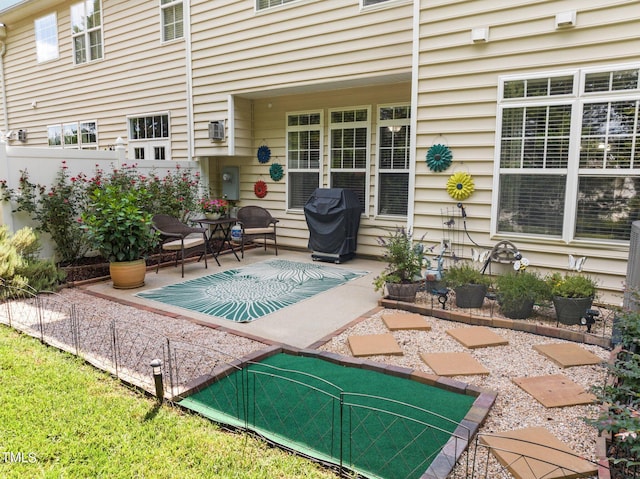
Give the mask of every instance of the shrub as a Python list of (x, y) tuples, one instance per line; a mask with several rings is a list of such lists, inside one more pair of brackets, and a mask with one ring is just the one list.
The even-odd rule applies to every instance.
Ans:
[(547, 278), (547, 282), (550, 288), (552, 296), (571, 298), (594, 298), (597, 291), (597, 284), (593, 279), (587, 276), (574, 274), (568, 274), (562, 275), (559, 273), (554, 273)]
[(50, 188), (37, 184), (32, 183), (29, 179), (29, 173), (25, 170), (21, 171), (18, 187), (16, 192), (9, 189), (5, 181), (0, 184), (3, 200), (13, 200), (17, 205), (14, 212), (22, 211), (28, 213), (36, 224), (35, 229), (40, 232), (48, 233), (52, 239), (58, 260), (64, 264), (72, 264), (79, 258), (83, 257), (91, 248), (87, 235), (79, 221), (81, 214), (85, 211), (88, 200), (84, 176), (74, 177), (69, 176), (67, 164), (63, 161), (59, 170)]
[(42, 260), (37, 257), (40, 248), (36, 233), (30, 228), (23, 228), (11, 236), (6, 225), (1, 225), (0, 230), (0, 277), (3, 287), (0, 293), (1, 297), (13, 296), (17, 290), (32, 289), (36, 292), (54, 290), (59, 286), (60, 282), (64, 280), (65, 274), (57, 268), (53, 261), (47, 260)]
[(378, 242), (384, 249), (382, 260), (387, 262), (387, 266), (374, 280), (375, 291), (381, 290), (386, 283), (409, 283), (421, 279), (421, 272), (423, 267), (428, 267), (428, 260), (425, 256), (424, 246), (419, 242), (414, 242), (412, 236), (412, 232), (404, 228), (397, 228), (394, 232), (390, 233), (389, 237), (385, 238), (379, 237)]
[(489, 286), (491, 282), (491, 277), (484, 274), (475, 268), (469, 262), (465, 262), (453, 266), (444, 272), (444, 281), (447, 286), (453, 288), (470, 284), (476, 284)]

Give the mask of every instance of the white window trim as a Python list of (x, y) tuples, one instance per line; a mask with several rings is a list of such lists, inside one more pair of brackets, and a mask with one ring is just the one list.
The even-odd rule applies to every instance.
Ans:
[[(579, 169), (579, 151), (581, 139), (583, 106), (588, 103), (623, 100), (628, 99), (639, 100), (640, 90), (631, 90), (599, 92), (584, 92), (586, 74), (629, 69), (640, 68), (639, 63), (628, 63), (579, 69), (530, 74), (499, 76), (498, 81), (498, 102), (497, 106), (493, 184), (490, 227), (491, 237), (498, 237), (507, 235), (498, 231), (498, 225), (500, 174), (502, 170), (500, 166), (501, 146), (502, 113), (505, 108), (542, 105), (572, 104), (570, 138), (567, 168), (546, 170), (530, 169), (504, 169), (516, 174), (564, 174), (568, 177), (566, 193), (562, 235), (560, 239), (545, 236), (522, 233), (508, 233), (508, 235), (534, 240), (543, 239), (551, 243), (560, 241), (565, 244), (591, 244), (595, 243), (617, 245), (629, 243), (623, 240), (581, 239), (574, 238), (575, 224), (577, 217), (577, 199), (578, 180), (581, 175), (589, 174), (601, 176), (621, 176), (621, 170)], [(508, 81), (560, 76), (574, 74), (574, 94), (548, 96), (529, 100), (521, 98), (504, 99), (504, 83)], [(640, 168), (623, 170), (627, 176), (640, 176)]]
[(276, 11), (277, 10), (299, 5), (299, 4), (312, 1), (313, 0), (295, 0), (285, 3), (264, 8), (258, 10), (258, 0), (253, 0), (253, 6), (255, 14), (259, 14)]
[[(366, 123), (367, 132), (366, 145), (366, 163), (363, 169), (358, 168), (352, 169), (335, 169), (335, 171), (347, 172), (352, 171), (357, 172), (364, 171), (365, 175), (365, 180), (364, 193), (365, 203), (362, 214), (364, 216), (369, 216), (370, 206), (369, 198), (371, 186), (371, 159), (372, 117), (372, 110), (371, 105), (362, 105), (358, 106), (346, 106), (338, 108), (333, 108), (328, 110), (328, 123), (327, 127), (328, 137), (328, 150), (327, 155), (328, 173), (327, 177), (328, 187), (332, 187), (331, 182), (331, 175), (334, 170), (331, 166), (332, 132), (333, 129), (343, 129), (353, 127), (362, 127)], [(351, 123), (337, 123), (335, 124), (331, 122), (331, 112), (341, 112), (351, 110), (359, 110), (361, 109), (367, 109), (367, 122), (358, 121)]]
[[(104, 11), (102, 7), (102, 1), (99, 2), (100, 16), (100, 26), (89, 29), (89, 28), (85, 26), (85, 30), (81, 33), (84, 35), (86, 43), (86, 53), (87, 57), (86, 61), (80, 63), (76, 62), (76, 54), (74, 40), (75, 38), (81, 35), (71, 32), (71, 53), (74, 65), (84, 65), (99, 61), (104, 59), (104, 32), (103, 28), (104, 24), (104, 19), (103, 15)], [(101, 57), (93, 59), (89, 58), (91, 46), (89, 33), (100, 30), (101, 46)], [(82, 4), (84, 9), (84, 18), (87, 18), (85, 1), (72, 3), (70, 6), (70, 17), (74, 16), (71, 11), (75, 5)]]
[(289, 177), (289, 172), (308, 172), (314, 170), (308, 169), (297, 169), (289, 168), (289, 154), (288, 133), (291, 131), (312, 131), (308, 126), (288, 126), (288, 120), (289, 116), (309, 114), (319, 114), (321, 120), (317, 126), (320, 133), (319, 156), (318, 181), (319, 188), (323, 186), (325, 156), (324, 147), (324, 141), (326, 129), (323, 109), (317, 110), (310, 110), (285, 112), (285, 175), (286, 181), (285, 208), (287, 212), (302, 212), (304, 209), (290, 207), (289, 202), (289, 193), (288, 189)]
[[(376, 140), (374, 177), (375, 179), (374, 205), (374, 213), (375, 217), (392, 219), (407, 218), (410, 210), (407, 211), (407, 215), (396, 215), (380, 214), (378, 210), (379, 205), (380, 177), (379, 159), (380, 143), (380, 127), (397, 125), (402, 126), (408, 126), (412, 132), (412, 114), (409, 118), (405, 119), (379, 120), (380, 114), (380, 109), (388, 107), (411, 107), (411, 103), (392, 103), (388, 104), (381, 104), (377, 105), (376, 110), (375, 136)], [(411, 138), (414, 133), (410, 133), (409, 139), (410, 143), (408, 148), (409, 152), (408, 168), (400, 170), (394, 169), (385, 169), (384, 172), (389, 173), (399, 172), (408, 174), (408, 189), (411, 188), (411, 180), (412, 150)], [(408, 201), (412, 191), (409, 189), (408, 194)]]
[[(174, 0), (169, 3), (165, 4), (159, 3), (160, 33), (160, 41), (162, 44), (166, 44), (184, 40), (185, 36), (185, 9), (184, 0)], [(183, 32), (182, 36), (167, 40), (164, 39), (164, 11), (166, 8), (175, 6), (177, 4), (183, 4)]]
[(359, 0), (359, 4), (360, 10), (364, 12), (368, 12), (374, 10), (379, 10), (387, 8), (394, 7), (400, 4), (405, 4), (412, 3), (412, 0), (386, 0), (376, 4), (368, 5), (364, 5), (364, 0)]
[[(145, 148), (145, 160), (158, 161), (167, 161), (172, 159), (171, 142), (171, 117), (170, 112), (165, 111), (163, 112), (154, 112), (126, 115), (126, 124), (128, 139), (128, 156), (130, 159), (134, 159), (134, 148)], [(130, 119), (135, 118), (141, 118), (155, 116), (163, 116), (167, 115), (168, 129), (168, 136), (165, 138), (157, 138), (133, 139), (132, 136)], [(166, 158), (163, 160), (155, 160), (152, 153), (154, 146), (165, 146)]]
[[(58, 30), (57, 15), (55, 11), (53, 13), (40, 17), (34, 20), (34, 34), (36, 45), (36, 53), (37, 63), (44, 63), (59, 59), (59, 34)], [(39, 21), (52, 17), (55, 25), (55, 54), (45, 59), (38, 59), (38, 40), (37, 36), (38, 30), (36, 23)]]

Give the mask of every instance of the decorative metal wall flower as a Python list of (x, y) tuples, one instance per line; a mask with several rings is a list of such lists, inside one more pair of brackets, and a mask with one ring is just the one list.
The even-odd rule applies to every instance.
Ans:
[(273, 163), (270, 168), (269, 170), (270, 174), (270, 177), (275, 181), (280, 181), (283, 177), (283, 168), (280, 164), (276, 163)]
[(257, 157), (259, 162), (262, 163), (266, 163), (270, 160), (271, 154), (271, 152), (268, 146), (264, 145), (263, 145), (258, 148), (257, 153)]
[(452, 152), (446, 145), (436, 144), (430, 147), (426, 155), (426, 161), (428, 166), (431, 171), (438, 172), (444, 171), (451, 165), (452, 159)]
[(267, 194), (267, 185), (264, 181), (260, 180), (258, 180), (254, 185), (254, 192), (257, 198), (264, 198)]
[(474, 191), (474, 183), (472, 177), (467, 172), (456, 172), (448, 179), (446, 187), (447, 191), (452, 198), (459, 201), (466, 200)]

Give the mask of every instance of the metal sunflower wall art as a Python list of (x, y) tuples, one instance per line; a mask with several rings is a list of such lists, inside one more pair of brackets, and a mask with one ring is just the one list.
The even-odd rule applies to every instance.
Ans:
[(262, 163), (266, 163), (270, 160), (271, 154), (271, 152), (268, 146), (264, 145), (263, 145), (258, 148), (257, 153), (257, 157), (259, 162)]
[(446, 187), (448, 194), (454, 199), (459, 201), (466, 200), (474, 191), (474, 183), (471, 175), (465, 172), (456, 172), (448, 179)]
[(267, 185), (264, 181), (260, 180), (259, 180), (255, 182), (254, 187), (254, 192), (257, 198), (264, 198), (267, 194), (267, 189), (268, 191)]
[(283, 167), (278, 163), (273, 163), (270, 168), (269, 171), (271, 179), (275, 181), (280, 181), (283, 177)]
[(452, 163), (452, 152), (446, 145), (436, 144), (430, 147), (426, 155), (426, 161), (430, 171), (439, 172), (446, 170)]

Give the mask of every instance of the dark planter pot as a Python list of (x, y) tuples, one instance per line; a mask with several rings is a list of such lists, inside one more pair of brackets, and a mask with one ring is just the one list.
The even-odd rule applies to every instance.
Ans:
[(454, 289), (456, 297), (456, 306), (460, 308), (481, 308), (483, 304), (487, 289), (487, 285), (469, 284), (467, 285), (459, 286)]
[(406, 302), (415, 302), (417, 292), (420, 286), (420, 283), (386, 283), (386, 287), (388, 292), (388, 299)]
[(501, 312), (507, 317), (511, 319), (527, 319), (533, 314), (534, 300), (523, 300), (518, 303), (510, 304), (507, 306), (500, 303), (499, 296), (498, 298), (500, 305)]
[(593, 298), (568, 298), (553, 296), (553, 303), (555, 308), (557, 320), (561, 323), (567, 325), (575, 325), (580, 323), (580, 319), (585, 315), (586, 310), (591, 308), (593, 300)]

